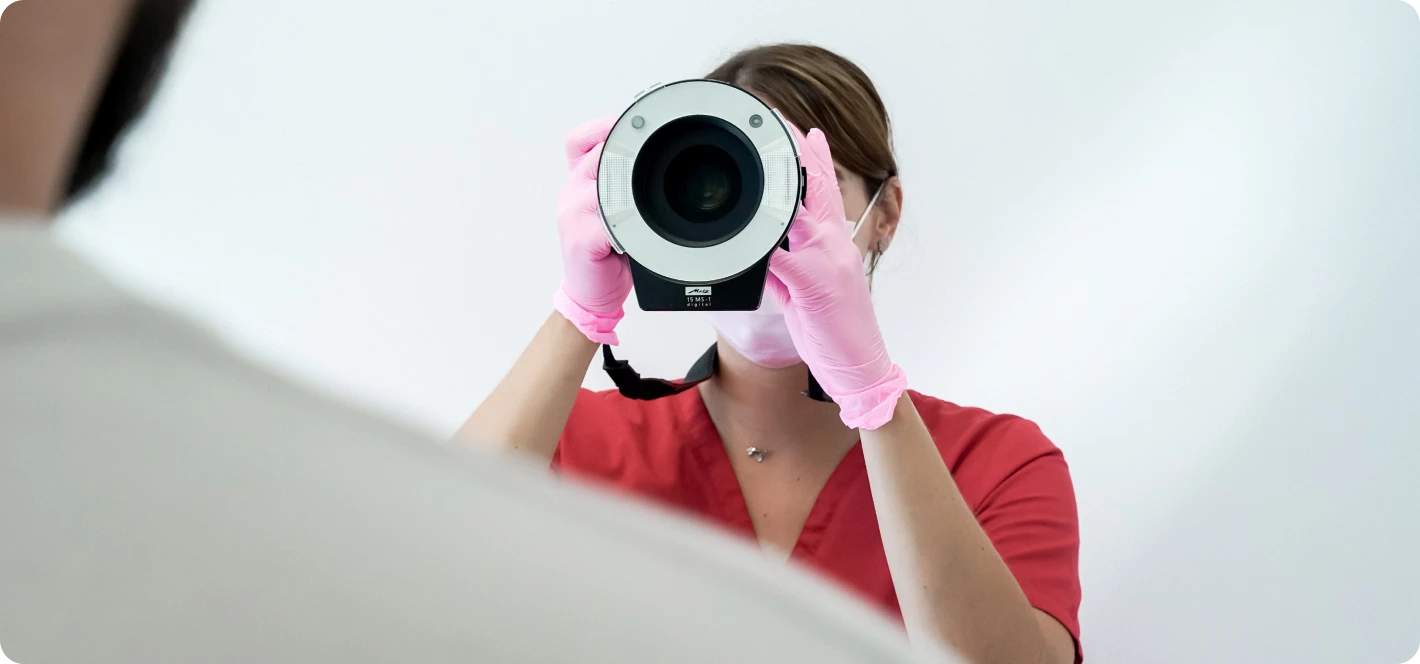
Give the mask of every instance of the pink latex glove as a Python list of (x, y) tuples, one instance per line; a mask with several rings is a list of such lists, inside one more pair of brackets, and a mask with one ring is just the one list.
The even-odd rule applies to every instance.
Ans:
[(904, 373), (888, 356), (875, 315), (861, 254), (853, 244), (826, 137), (819, 129), (812, 129), (806, 137), (795, 128), (801, 151), (801, 162), (808, 174), (805, 199), (788, 232), (790, 250), (776, 249), (771, 257), (766, 289), (784, 309), (785, 321), (797, 351), (827, 395), (840, 406), (840, 419), (849, 427), (873, 430), (888, 422), (907, 385)]
[(598, 119), (580, 126), (567, 134), (565, 145), (569, 168), (569, 177), (559, 196), (557, 215), (563, 262), (563, 279), (554, 299), (554, 307), (592, 341), (602, 344), (618, 345), (615, 327), (624, 315), (623, 306), (632, 288), (628, 259), (613, 250), (599, 212), (597, 174), (602, 147), (614, 123), (615, 119)]

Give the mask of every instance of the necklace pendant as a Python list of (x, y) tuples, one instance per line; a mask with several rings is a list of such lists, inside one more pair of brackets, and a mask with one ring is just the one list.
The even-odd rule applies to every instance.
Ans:
[(750, 447), (746, 449), (746, 454), (758, 463), (762, 463), (767, 455), (768, 451), (755, 447)]

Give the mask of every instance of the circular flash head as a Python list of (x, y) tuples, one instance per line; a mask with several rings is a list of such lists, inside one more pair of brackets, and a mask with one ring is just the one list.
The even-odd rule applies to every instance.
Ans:
[(614, 125), (603, 148), (598, 171), (599, 208), (614, 246), (663, 279), (685, 284), (713, 284), (741, 275), (763, 259), (783, 240), (797, 208), (802, 188), (802, 173), (793, 134), (783, 119), (751, 93), (730, 84), (706, 80), (688, 80), (656, 87), (639, 96)]

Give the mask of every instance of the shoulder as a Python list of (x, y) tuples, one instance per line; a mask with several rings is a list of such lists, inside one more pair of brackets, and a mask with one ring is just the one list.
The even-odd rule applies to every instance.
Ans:
[(980, 408), (962, 406), (915, 392), (909, 392), (911, 399), (938, 446), (948, 461), (985, 452), (1011, 452), (1021, 454), (1058, 453), (1058, 449), (1047, 437), (1036, 423), (1018, 415), (994, 413)]
[(679, 395), (648, 401), (631, 399), (621, 395), (617, 390), (595, 391), (581, 388), (577, 395), (563, 435), (564, 442), (580, 443), (586, 440), (607, 440), (644, 431), (648, 427), (663, 426), (673, 422), (685, 407), (684, 398), (687, 393), (694, 395), (693, 389)]
[(578, 394), (558, 446), (554, 464), (561, 468), (604, 477), (614, 476), (626, 468), (628, 462), (637, 459), (665, 459), (677, 456), (675, 448), (697, 437), (704, 418), (699, 416), (698, 409), (702, 409), (697, 392), (692, 389), (680, 394), (649, 401), (631, 399), (623, 396), (617, 390), (595, 391), (583, 389)]
[(1068, 482), (1068, 473), (1063, 454), (1035, 422), (1017, 415), (995, 413), (979, 408), (963, 406), (911, 391), (910, 396), (939, 450), (966, 498), (974, 509), (979, 508), (989, 495), (1009, 478), (1028, 466), (1044, 464), (1062, 469)]
[[(74, 628), (96, 637), (84, 645), (118, 651), (189, 652), (235, 620), (251, 629), (230, 658), (254, 661), (278, 650), (322, 653), (332, 660), (443, 659), (451, 652), (494, 653), (493, 661), (566, 661), (578, 655), (560, 639), (524, 639), (526, 624), (587, 631), (578, 645), (620, 661), (731, 660), (750, 643), (821, 662), (912, 661), (882, 619), (820, 587), (804, 573), (764, 566), (743, 544), (663, 513), (575, 487), (557, 485), (507, 459), (458, 453), (258, 368), (173, 316), (137, 309), (73, 319), (41, 336), (7, 319), (0, 332), (0, 522), (7, 526), (3, 559), (25, 564), (0, 566), (0, 611), (57, 653), (83, 654), (72, 643), (44, 637)], [(447, 630), (450, 606), (497, 618), (493, 629)], [(656, 654), (631, 628), (686, 630), (687, 638)], [(332, 584), (359, 588), (368, 601), (340, 603), (324, 591)], [(378, 625), (400, 645), (343, 629), (351, 624)], [(183, 570), (185, 583), (143, 583), (155, 570)], [(285, 617), (311, 628), (298, 649), (291, 645)], [(74, 579), (93, 579), (82, 597), (64, 591)], [(312, 574), (308, 561), (341, 561)], [(213, 527), (190, 527), (195, 514)], [(555, 564), (580, 557), (597, 564)], [(44, 520), (25, 507), (43, 504)], [(221, 605), (207, 600), (212, 592), (223, 592)]]

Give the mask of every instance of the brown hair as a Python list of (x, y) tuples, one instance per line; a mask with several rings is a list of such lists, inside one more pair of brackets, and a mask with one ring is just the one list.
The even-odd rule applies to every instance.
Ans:
[[(863, 177), (869, 197), (888, 179), (898, 174), (892, 143), (890, 121), (885, 107), (872, 82), (860, 68), (847, 59), (821, 47), (803, 44), (776, 44), (746, 49), (736, 54), (712, 71), (706, 78), (733, 84), (764, 95), (772, 101), (784, 117), (804, 131), (817, 127), (824, 132), (834, 159), (843, 167)], [(874, 247), (871, 268), (876, 267), (880, 253)]]

